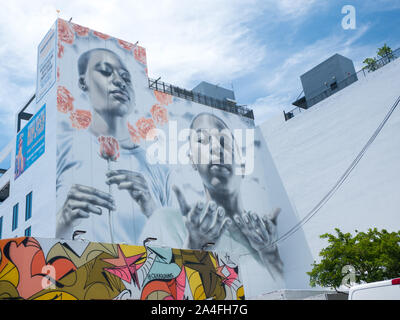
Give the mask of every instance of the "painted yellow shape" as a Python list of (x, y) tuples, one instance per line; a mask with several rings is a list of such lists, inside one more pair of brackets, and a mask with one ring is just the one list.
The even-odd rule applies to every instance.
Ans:
[(217, 262), (215, 256), (213, 254), (209, 254), (210, 258), (211, 258), (211, 262), (212, 262), (215, 269), (217, 268)]
[(194, 300), (204, 300), (206, 297), (204, 287), (203, 287), (199, 272), (196, 271), (188, 267), (185, 267), (185, 269), (190, 289), (192, 293)]
[(236, 298), (237, 300), (241, 300), (241, 297), (244, 297), (244, 287), (242, 286), (237, 290), (236, 294)]
[(145, 253), (142, 258), (145, 258), (146, 256), (146, 250), (144, 246), (140, 246), (128, 245), (121, 244), (120, 247), (122, 251), (126, 257), (129, 257), (140, 254)]
[(45, 293), (42, 295), (34, 299), (35, 300), (78, 300), (77, 298), (70, 294), (62, 291), (53, 291), (51, 292)]
[(19, 273), (17, 269), (14, 264), (10, 263), (8, 263), (3, 269), (0, 273), (0, 280), (7, 281), (11, 282), (16, 288), (19, 282)]
[(78, 268), (91, 261), (104, 252), (116, 257), (118, 255), (117, 246), (112, 244), (100, 243), (92, 243), (94, 242), (89, 243), (83, 252), (81, 256), (79, 256), (74, 252), (69, 249), (69, 248), (58, 242), (51, 248), (46, 258), (46, 261), (49, 261), (55, 257), (64, 257), (68, 259)]

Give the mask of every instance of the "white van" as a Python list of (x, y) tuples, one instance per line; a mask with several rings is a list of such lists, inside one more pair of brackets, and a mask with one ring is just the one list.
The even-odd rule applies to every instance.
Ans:
[(395, 279), (382, 281), (364, 284), (354, 286), (350, 288), (348, 298), (350, 300), (400, 300), (400, 277)]

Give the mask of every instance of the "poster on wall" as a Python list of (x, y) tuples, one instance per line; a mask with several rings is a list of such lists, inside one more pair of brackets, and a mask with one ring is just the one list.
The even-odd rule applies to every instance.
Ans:
[(37, 112), (17, 135), (16, 140), (16, 144), (15, 167), (14, 179), (16, 179), (30, 167), (45, 151), (45, 133), (46, 111), (46, 105), (43, 105), (41, 109)]
[(296, 279), (291, 282), (296, 287), (306, 286), (306, 276), (302, 266), (311, 264), (311, 257), (304, 235), (300, 232), (280, 246), (274, 242), (298, 221), (262, 136), (251, 120), (245, 117), (174, 96), (149, 88), (147, 71), (146, 52), (144, 48), (73, 23), (58, 19), (57, 68), (57, 152), (57, 201), (56, 234), (58, 238), (70, 239), (78, 229), (84, 239), (94, 241), (140, 245), (150, 239), (157, 245), (183, 249), (208, 250), (218, 252), (228, 260), (238, 257), (244, 282), (256, 289), (248, 291), (253, 296), (264, 290), (284, 289), (288, 271)]

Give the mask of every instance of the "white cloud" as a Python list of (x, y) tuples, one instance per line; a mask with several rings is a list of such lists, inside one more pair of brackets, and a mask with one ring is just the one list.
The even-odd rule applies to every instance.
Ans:
[(29, 97), (35, 87), (37, 46), (57, 17), (57, 8), (61, 11), (59, 16), (65, 19), (72, 17), (74, 22), (131, 42), (139, 41), (147, 50), (150, 77), (162, 77), (163, 81), (190, 89), (203, 80), (215, 83), (227, 83), (248, 77), (252, 82), (248, 86), (254, 92), (264, 92), (261, 97), (252, 97), (252, 101), (242, 101), (255, 109), (256, 117), (261, 121), (272, 113), (281, 113), (283, 107), (287, 109), (301, 90), (299, 75), (336, 52), (346, 55), (356, 61), (361, 55), (371, 56), (371, 52), (365, 53), (368, 48), (357, 46), (353, 43), (368, 29), (359, 28), (353, 37), (348, 37), (342, 34), (328, 36), (292, 53), (283, 52), (278, 48), (271, 48), (267, 42), (268, 37), (276, 37), (276, 34), (263, 35), (254, 25), (255, 21), (266, 23), (264, 32), (274, 29), (282, 23), (291, 23), (294, 31), (304, 21), (320, 10), (327, 8), (330, 1), (302, 0), (230, 0), (178, 1), (168, 0), (140, 1), (108, 0), (86, 1), (18, 0), (3, 3), (0, 13), (0, 61), (0, 109), (3, 116), (0, 125), (10, 122), (13, 127), (13, 114)]
[(11, 115), (28, 97), (26, 91), (33, 93), (35, 82), (37, 46), (57, 17), (56, 9), (60, 9), (60, 17), (68, 19), (72, 17), (74, 22), (131, 42), (139, 41), (147, 50), (150, 77), (162, 76), (162, 80), (186, 87), (195, 85), (200, 81), (220, 82), (248, 74), (256, 69), (265, 56), (266, 48), (253, 37), (247, 24), (260, 14), (257, 0), (243, 1), (228, 0), (220, 1), (143, 1), (103, 0), (84, 2), (76, 0), (59, 2), (47, 0), (37, 1), (20, 0), (3, 3), (0, 13), (0, 40), (3, 45), (0, 49), (0, 105), (3, 111), (8, 110), (7, 122), (11, 120)]
[(316, 0), (279, 0), (281, 1), (274, 2), (282, 15), (284, 17), (292, 19), (294, 18), (298, 18), (307, 14), (310, 10), (314, 9), (322, 3), (320, 0), (319, 5)]
[(61, 17), (68, 20), (71, 16), (74, 22), (131, 42), (139, 40), (141, 45), (146, 48), (150, 75), (154, 77), (162, 76), (162, 80), (184, 87), (193, 86), (202, 80), (213, 82), (221, 82), (248, 74), (253, 71), (265, 56), (266, 48), (253, 37), (247, 24), (260, 14), (257, 5), (258, 1), (252, 0), (244, 2), (232, 0), (216, 1), (143, 1), (103, 0), (84, 2), (76, 0), (59, 2), (47, 0), (35, 1), (20, 0), (3, 3), (0, 13), (0, 40), (3, 45), (0, 48), (0, 106), (3, 116), (0, 124), (9, 123), (8, 128), (13, 127), (13, 114), (29, 97), (34, 92), (36, 73), (36, 51), (39, 43), (56, 19), (58, 8)]

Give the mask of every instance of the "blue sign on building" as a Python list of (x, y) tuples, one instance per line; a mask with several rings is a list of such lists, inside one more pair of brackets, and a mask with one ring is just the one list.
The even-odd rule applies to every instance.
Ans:
[(18, 133), (16, 141), (15, 171), (15, 179), (17, 178), (33, 164), (45, 151), (45, 133), (46, 111), (46, 105), (43, 106), (30, 120), (26, 126)]

